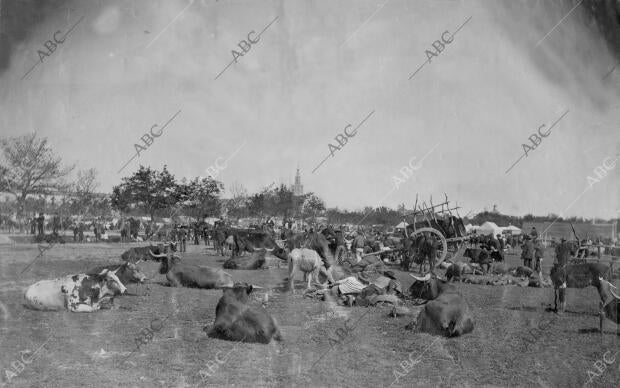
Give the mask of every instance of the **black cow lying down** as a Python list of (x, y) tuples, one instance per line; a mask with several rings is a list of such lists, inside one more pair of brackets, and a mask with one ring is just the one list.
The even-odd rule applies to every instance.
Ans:
[(121, 255), (121, 260), (136, 263), (140, 261), (146, 261), (152, 259), (149, 252), (152, 252), (157, 255), (164, 254), (169, 251), (176, 252), (176, 242), (171, 242), (155, 246), (151, 245), (147, 246), (130, 248)]
[(416, 279), (410, 288), (410, 291), (414, 297), (418, 297), (429, 300), (426, 304), (424, 308), (419, 314), (416, 321), (409, 324), (406, 329), (413, 329), (435, 335), (443, 335), (449, 337), (454, 337), (472, 332), (474, 328), (474, 320), (470, 309), (466, 301), (458, 291), (455, 286), (437, 278), (429, 273), (425, 277), (421, 278), (411, 275)]
[(266, 262), (265, 256), (267, 251), (264, 249), (255, 251), (247, 256), (234, 256), (227, 260), (223, 264), (223, 268), (228, 269), (253, 270), (261, 268), (265, 266)]
[(272, 338), (278, 341), (282, 340), (280, 332), (274, 319), (262, 306), (249, 306), (249, 296), (254, 288), (259, 288), (246, 283), (235, 283), (232, 287), (223, 288), (223, 294), (218, 303), (216, 309), (216, 316), (213, 328), (209, 331), (208, 325), (203, 329), (211, 337), (234, 341), (237, 341), (268, 344)]

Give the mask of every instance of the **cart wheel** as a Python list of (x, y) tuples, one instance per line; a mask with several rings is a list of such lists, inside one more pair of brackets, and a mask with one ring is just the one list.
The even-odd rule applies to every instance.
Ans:
[(438, 250), (438, 256), (436, 262), (435, 267), (439, 266), (446, 258), (448, 253), (448, 248), (446, 240), (442, 233), (436, 229), (428, 227), (417, 229), (417, 230), (410, 234), (410, 238), (414, 238), (416, 236), (425, 232), (429, 232), (439, 239), (441, 246)]

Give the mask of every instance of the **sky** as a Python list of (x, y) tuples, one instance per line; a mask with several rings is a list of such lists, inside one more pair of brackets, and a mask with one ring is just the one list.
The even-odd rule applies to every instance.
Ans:
[[(444, 193), (466, 213), (496, 207), (503, 213), (613, 218), (620, 212), (620, 167), (610, 167), (620, 153), (620, 66), (602, 79), (618, 63), (582, 9), (566, 1), (414, 0), (344, 1), (321, 0), (199, 1), (143, 0), (139, 1), (55, 1), (20, 31), (4, 29), (11, 45), (2, 45), (0, 84), (0, 136), (17, 136), (37, 131), (69, 163), (99, 170), (100, 191), (107, 192), (142, 165), (160, 169), (165, 165), (178, 177), (205, 176), (219, 167), (216, 177), (227, 187), (237, 181), (253, 192), (274, 182), (290, 184), (298, 167), (306, 190), (315, 192), (331, 207), (361, 209), (365, 206), (412, 206), (416, 198), (438, 202)], [(55, 34), (59, 38), (76, 25), (51, 54), (40, 61), (37, 53)], [(3, 1), (2, 21), (22, 19), (29, 9), (13, 14)], [(140, 138), (153, 129), (156, 134), (169, 122), (148, 148)], [(540, 130), (546, 135), (535, 148), (528, 137)], [(346, 130), (351, 136), (342, 148), (335, 139)], [(136, 154), (135, 143), (146, 147), (119, 174), (119, 170)], [(238, 43), (255, 38), (266, 27), (255, 44)], [(443, 37), (451, 43), (441, 45), (431, 46)], [(524, 158), (524, 143), (532, 147)]]

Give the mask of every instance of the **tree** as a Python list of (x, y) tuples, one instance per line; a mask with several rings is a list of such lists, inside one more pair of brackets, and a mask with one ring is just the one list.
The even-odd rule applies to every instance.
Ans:
[(237, 182), (233, 182), (229, 189), (231, 196), (230, 200), (227, 202), (226, 206), (228, 213), (231, 217), (239, 218), (247, 216), (249, 214), (248, 209), (248, 193), (244, 186)]
[(132, 176), (123, 178), (121, 185), (113, 187), (111, 202), (113, 208), (122, 212), (127, 212), (135, 208), (140, 208), (153, 219), (156, 212), (170, 207), (176, 203), (179, 192), (174, 176), (168, 172), (166, 165), (161, 172), (141, 165), (139, 169)]
[(82, 215), (90, 211), (95, 204), (95, 191), (99, 185), (97, 181), (97, 170), (93, 168), (79, 171), (78, 170), (76, 182), (72, 185), (71, 189), (74, 199), (71, 208), (73, 213)]
[(184, 210), (186, 214), (198, 218), (205, 216), (219, 216), (220, 212), (220, 207), (219, 196), (223, 188), (222, 183), (209, 176), (205, 178), (195, 178), (188, 183), (184, 183), (177, 185), (175, 196), (179, 202), (180, 208)]
[(15, 195), (17, 204), (18, 217), (22, 217), (26, 200), (29, 195), (48, 195), (58, 191), (65, 191), (68, 186), (62, 180), (73, 170), (74, 166), (63, 166), (62, 160), (52, 149), (48, 144), (47, 138), (39, 138), (36, 133), (29, 135), (4, 139), (0, 139), (0, 148), (4, 157), (0, 165), (0, 189)]
[(325, 203), (319, 197), (312, 193), (307, 193), (302, 205), (302, 215), (305, 217), (310, 217), (315, 218), (321, 212), (325, 210)]

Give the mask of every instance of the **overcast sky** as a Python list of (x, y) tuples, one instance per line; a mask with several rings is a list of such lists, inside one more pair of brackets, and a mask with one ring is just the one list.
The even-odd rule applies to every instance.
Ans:
[[(561, 214), (612, 218), (620, 209), (620, 165), (589, 189), (587, 178), (607, 158), (620, 154), (620, 67), (601, 80), (616, 63), (599, 35), (585, 25), (582, 10), (560, 2), (415, 0), (367, 1), (300, 0), (260, 1), (143, 1), (70, 1), (48, 11), (45, 18), (29, 27), (27, 36), (15, 40), (8, 67), (0, 76), (0, 129), (3, 137), (35, 132), (46, 137), (67, 162), (99, 170), (102, 191), (108, 191), (142, 164), (160, 169), (165, 163), (177, 177), (205, 176), (217, 159), (232, 156), (218, 178), (227, 186), (237, 180), (251, 192), (274, 182), (290, 183), (299, 164), (306, 191), (315, 191), (330, 206), (358, 209), (367, 206), (413, 204), (416, 194), (437, 201), (445, 192), (468, 212), (498, 205), (500, 211), (511, 214)], [(160, 127), (181, 110), (155, 142), (119, 174), (118, 170), (135, 154), (134, 144), (157, 123)], [(312, 170), (329, 154), (328, 144), (349, 124), (355, 127), (370, 114), (352, 139), (312, 174)], [(506, 175), (506, 171), (523, 153), (522, 143), (544, 123), (543, 133), (562, 116), (548, 136)], [(233, 59), (232, 50), (252, 31), (259, 32), (276, 19), (244, 56), (214, 79)], [(452, 33), (469, 19), (445, 50), (409, 78), (427, 59), (425, 52), (446, 31)], [(39, 59), (37, 52), (59, 30), (58, 38), (83, 17), (81, 21), (52, 54), (21, 79)], [(395, 187), (394, 178), (414, 158), (415, 173)]]

